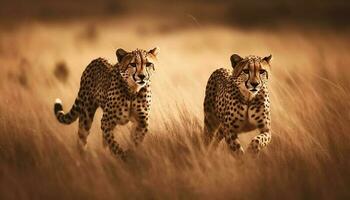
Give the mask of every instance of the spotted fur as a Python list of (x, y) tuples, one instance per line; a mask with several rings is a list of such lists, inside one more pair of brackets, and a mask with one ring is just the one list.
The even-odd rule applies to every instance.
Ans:
[(98, 107), (102, 108), (103, 112), (101, 123), (104, 145), (109, 147), (112, 153), (118, 157), (125, 158), (126, 151), (123, 150), (117, 142), (113, 134), (114, 128), (118, 125), (123, 125), (132, 120), (134, 129), (131, 135), (132, 140), (137, 147), (142, 141), (148, 130), (149, 113), (151, 104), (151, 83), (150, 79), (154, 68), (154, 62), (156, 58), (157, 48), (147, 51), (138, 49), (131, 52), (127, 52), (122, 49), (118, 49), (116, 53), (118, 60), (118, 64), (112, 65), (104, 59), (100, 58), (93, 60), (87, 67), (82, 75), (78, 95), (71, 109), (68, 113), (64, 113), (61, 101), (58, 98), (54, 106), (54, 112), (59, 122), (66, 124), (70, 124), (79, 118), (78, 142), (85, 147), (87, 143), (87, 139), (93, 120), (95, 112)]
[(268, 81), (270, 69), (270, 64), (271, 56), (262, 58), (257, 56), (250, 56), (243, 58), (234, 53), (231, 57), (232, 70), (220, 68), (213, 72), (208, 81), (205, 94), (204, 107), (205, 142), (208, 146), (211, 144), (215, 146), (224, 138), (230, 149), (237, 155), (242, 155), (244, 151), (237, 136), (241, 133), (258, 129), (260, 134), (253, 138), (248, 148), (249, 152), (256, 154), (271, 141), (270, 105), (268, 87)]

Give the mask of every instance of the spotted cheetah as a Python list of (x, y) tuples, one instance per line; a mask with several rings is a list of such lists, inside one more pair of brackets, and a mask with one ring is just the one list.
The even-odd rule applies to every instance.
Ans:
[(236, 54), (233, 54), (230, 59), (233, 70), (220, 68), (213, 72), (210, 77), (207, 84), (204, 102), (204, 138), (205, 144), (215, 146), (224, 138), (230, 149), (236, 155), (240, 155), (244, 154), (244, 150), (241, 145), (238, 138), (238, 134), (258, 129), (260, 134), (254, 137), (248, 147), (248, 152), (257, 155), (262, 148), (271, 142), (270, 105), (268, 87), (268, 81), (270, 69), (271, 55), (266, 57), (250, 56), (243, 58)]
[(158, 51), (157, 47), (149, 51), (139, 49), (129, 52), (119, 48), (116, 52), (118, 63), (113, 66), (104, 59), (100, 58), (94, 60), (87, 66), (82, 75), (80, 83), (80, 88), (74, 104), (68, 113), (64, 113), (61, 100), (57, 99), (54, 105), (54, 112), (59, 122), (65, 124), (71, 124), (79, 117), (78, 142), (82, 147), (86, 146), (89, 133), (93, 120), (95, 112), (98, 107), (102, 108), (103, 114), (101, 122), (101, 126), (103, 133), (103, 142), (104, 146), (108, 146), (112, 153), (117, 157), (124, 159), (127, 151), (123, 150), (117, 142), (113, 134), (113, 129), (118, 125), (124, 125), (132, 120), (134, 127), (131, 138), (135, 146), (139, 146), (148, 130), (149, 113), (151, 102), (151, 76), (154, 69), (154, 64)]

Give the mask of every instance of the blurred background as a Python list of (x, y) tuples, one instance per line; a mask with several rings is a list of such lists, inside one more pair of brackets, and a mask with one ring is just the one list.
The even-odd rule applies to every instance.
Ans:
[[(345, 0), (326, 1), (276, 0), (261, 1), (257, 0), (236, 1), (210, 0), (131, 1), (95, 0), (56, 1), (34, 0), (0, 0), (0, 199), (267, 199), (350, 199), (350, 160), (350, 125), (350, 40), (349, 36), (350, 2)], [(116, 63), (115, 50), (120, 47), (130, 51), (137, 48), (150, 49), (157, 45), (160, 49), (156, 71), (152, 78), (153, 103), (150, 120), (150, 131), (143, 144), (135, 153), (133, 163), (123, 163), (114, 158), (103, 148), (100, 127), (101, 110), (97, 111), (88, 142), (88, 150), (82, 154), (76, 149), (77, 123), (67, 126), (58, 123), (53, 113), (53, 103), (56, 98), (62, 98), (65, 112), (69, 110), (78, 92), (80, 77), (86, 66), (96, 57), (104, 57), (112, 64)], [(273, 141), (255, 160), (245, 156), (243, 161), (232, 158), (223, 141), (216, 151), (209, 153), (203, 146), (201, 140), (203, 125), (203, 102), (206, 83), (211, 73), (219, 67), (231, 68), (229, 58), (234, 53), (246, 55), (273, 56), (270, 83)], [(130, 125), (116, 128), (115, 136), (125, 149), (130, 145)], [(247, 146), (256, 131), (240, 135), (243, 146)]]
[(264, 27), (267, 28), (289, 25), (312, 27), (321, 27), (343, 29), (349, 29), (349, 2), (345, 0), (336, 0), (332, 1), (322, 0), (310, 0), (306, 1), (300, 0), (269, 0), (265, 1), (253, 0), (233, 0), (229, 1), (221, 0), (170, 0), (166, 1), (156, 0), (143, 1), (137, 0), (124, 1), (108, 0), (81, 0), (71, 1), (67, 0), (57, 1), (33, 0), (32, 1), (18, 0), (13, 1), (9, 0), (2, 0), (2, 5), (0, 9), (0, 13), (1, 21), (8, 23), (25, 22), (29, 20), (51, 21), (68, 20), (80, 20), (96, 18), (149, 15), (157, 18), (182, 20), (180, 19), (189, 17), (197, 19), (202, 24), (224, 24), (230, 26), (236, 26), (248, 28)]

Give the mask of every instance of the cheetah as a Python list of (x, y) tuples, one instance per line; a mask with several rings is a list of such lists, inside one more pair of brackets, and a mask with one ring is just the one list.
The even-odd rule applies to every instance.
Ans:
[(230, 58), (233, 70), (221, 68), (214, 71), (211, 75), (207, 83), (204, 102), (204, 143), (215, 148), (220, 142), (224, 138), (230, 150), (234, 155), (239, 156), (244, 154), (244, 150), (238, 138), (239, 133), (251, 131), (257, 129), (259, 130), (259, 134), (253, 138), (246, 150), (253, 155), (257, 155), (263, 147), (267, 146), (271, 140), (270, 100), (269, 102), (268, 82), (270, 70), (270, 64), (272, 56), (262, 57), (250, 55), (244, 58), (234, 53)]
[(139, 49), (129, 52), (119, 48), (116, 53), (118, 63), (112, 66), (109, 62), (102, 58), (95, 59), (87, 66), (83, 73), (81, 79), (79, 92), (71, 109), (67, 114), (63, 110), (61, 99), (57, 99), (54, 105), (54, 112), (57, 119), (60, 123), (67, 124), (71, 124), (79, 117), (78, 142), (80, 146), (85, 148), (87, 144), (87, 139), (93, 120), (96, 109), (100, 107), (103, 112), (101, 123), (101, 127), (103, 134), (103, 143), (104, 147), (108, 146), (113, 155), (124, 160), (128, 151), (122, 149), (117, 142), (113, 134), (114, 128), (118, 125), (126, 125), (130, 120), (133, 124), (133, 129), (131, 136), (135, 148), (142, 142), (148, 130), (149, 118), (149, 114), (151, 103), (151, 74), (155, 71), (154, 64), (156, 60), (159, 49), (155, 48), (149, 51)]

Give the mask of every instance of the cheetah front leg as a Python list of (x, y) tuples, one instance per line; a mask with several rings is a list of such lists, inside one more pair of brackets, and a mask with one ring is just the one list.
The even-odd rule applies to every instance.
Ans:
[(248, 152), (253, 153), (251, 154), (257, 155), (260, 151), (260, 150), (268, 145), (271, 141), (271, 133), (269, 129), (261, 129), (260, 132), (260, 134), (254, 137), (249, 145), (248, 150)]
[(103, 114), (103, 116), (101, 122), (101, 128), (103, 132), (103, 136), (104, 144), (107, 144), (112, 154), (124, 160), (126, 159), (125, 151), (122, 149), (115, 139), (113, 132), (114, 129), (117, 123), (116, 123), (115, 119), (111, 119), (107, 114)]
[(139, 146), (142, 142), (144, 138), (148, 131), (148, 118), (147, 114), (145, 114), (140, 116), (139, 116), (136, 122), (133, 123), (135, 123), (134, 128), (131, 134), (131, 139), (133, 142), (135, 146), (135, 147)]
[(131, 134), (131, 139), (134, 144), (134, 148), (140, 145), (144, 139), (144, 138), (148, 131), (148, 127), (149, 123), (148, 124), (149, 119), (149, 115), (151, 104), (151, 93), (149, 85), (147, 87), (140, 91), (138, 98), (134, 100), (133, 105), (134, 103), (134, 108), (132, 116), (134, 124), (134, 126), (133, 130)]
[[(248, 147), (248, 152), (254, 155), (260, 154), (258, 153), (271, 142), (271, 127), (270, 114), (269, 109), (265, 103), (264, 103), (262, 107), (258, 108), (255, 109), (256, 113), (258, 116), (253, 119), (253, 124), (255, 124), (259, 130), (260, 134), (254, 137)], [(261, 113), (262, 112), (261, 114), (259, 113), (259, 109)]]
[(230, 131), (228, 134), (225, 134), (225, 140), (233, 154), (236, 156), (240, 156), (244, 154), (244, 150), (238, 138), (238, 135), (235, 133)]

